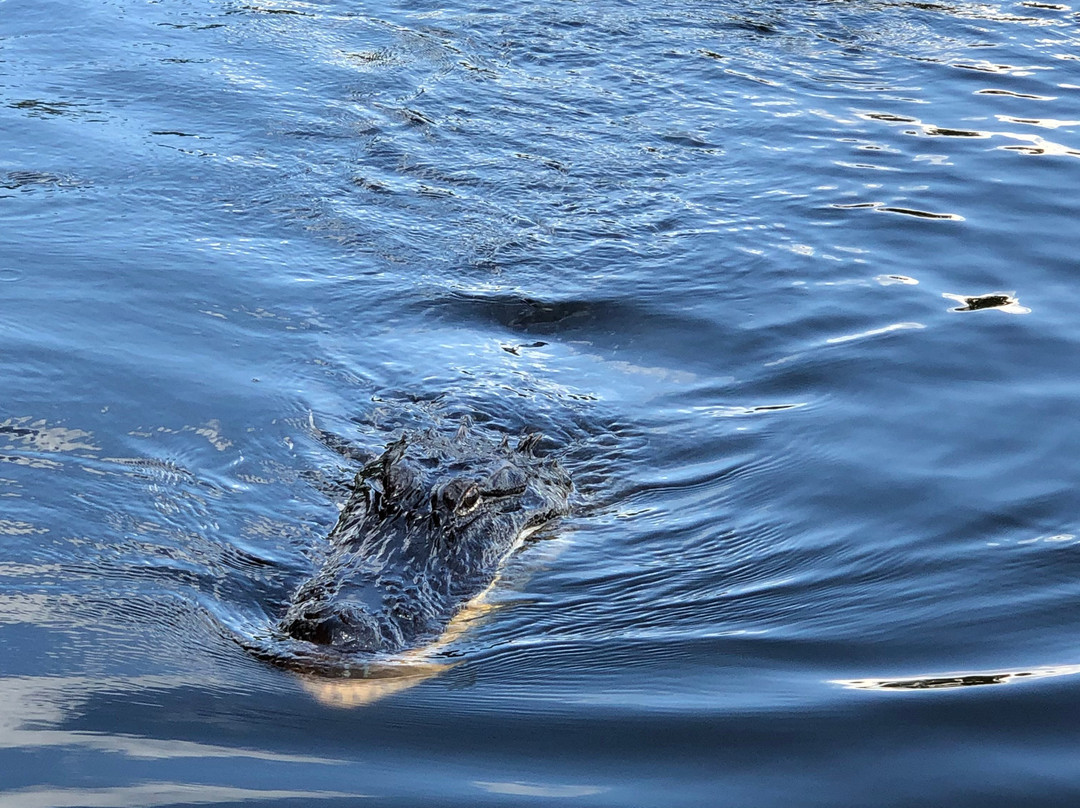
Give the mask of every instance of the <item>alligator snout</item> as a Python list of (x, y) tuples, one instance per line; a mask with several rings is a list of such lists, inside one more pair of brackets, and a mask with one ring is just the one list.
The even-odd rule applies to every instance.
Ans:
[(297, 639), (332, 647), (344, 652), (373, 652), (381, 648), (383, 641), (377, 621), (369, 614), (359, 608), (346, 603), (331, 603), (312, 609), (306, 609), (303, 613), (285, 622), (281, 627), (285, 632)]

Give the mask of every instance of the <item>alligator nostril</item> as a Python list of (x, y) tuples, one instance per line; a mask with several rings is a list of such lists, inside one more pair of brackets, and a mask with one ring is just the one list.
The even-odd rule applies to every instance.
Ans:
[(378, 628), (373, 618), (355, 607), (341, 605), (307, 611), (301, 616), (282, 624), (281, 630), (295, 639), (332, 647), (344, 651), (377, 651), (381, 645)]

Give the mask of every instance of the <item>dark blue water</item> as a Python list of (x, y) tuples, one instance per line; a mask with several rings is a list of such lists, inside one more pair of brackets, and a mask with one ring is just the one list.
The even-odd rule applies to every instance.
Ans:
[[(1080, 588), (1078, 218), (1080, 203), (1080, 14), (1049, 2), (569, 2), (468, 4), (189, 0), (0, 0), (0, 807), (212, 805), (955, 806), (1076, 805)], [(577, 482), (575, 513), (510, 559), (482, 612), (440, 651), (447, 665), (396, 690), (374, 694), (348, 682), (302, 678), (252, 657), (238, 641), (264, 631), (311, 568), (357, 468), (322, 437), (327, 432), (374, 452), (406, 428), (454, 423), (465, 413), (493, 433), (539, 429)]]

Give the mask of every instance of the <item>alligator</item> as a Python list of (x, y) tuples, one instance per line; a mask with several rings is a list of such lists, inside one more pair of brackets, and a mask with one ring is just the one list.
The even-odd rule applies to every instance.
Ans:
[(488, 592), (506, 558), (531, 534), (567, 512), (573, 484), (556, 459), (536, 455), (540, 433), (525, 434), (515, 446), (506, 436), (496, 437), (465, 422), (452, 438), (433, 430), (405, 433), (357, 473), (350, 496), (329, 536), (325, 559), (314, 575), (299, 586), (273, 633), (291, 646), (291, 667), (343, 676), (362, 675), (370, 662), (436, 643), (459, 612)]

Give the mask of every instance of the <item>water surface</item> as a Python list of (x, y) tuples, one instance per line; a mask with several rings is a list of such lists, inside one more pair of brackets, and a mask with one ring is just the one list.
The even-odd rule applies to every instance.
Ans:
[[(1070, 5), (1039, 2), (582, 2), (483, 4), (299, 2), (0, 0), (0, 806), (342, 805), (849, 806), (1075, 804), (1080, 528), (1076, 264), (1080, 142), (1080, 14)], [(371, 453), (408, 427), (453, 424), (466, 413), (495, 433), (541, 429), (578, 484), (576, 513), (509, 560), (485, 611), (444, 649), (446, 671), (354, 709), (248, 653), (238, 641), (270, 626), (316, 559), (357, 467), (319, 437), (328, 431)]]

